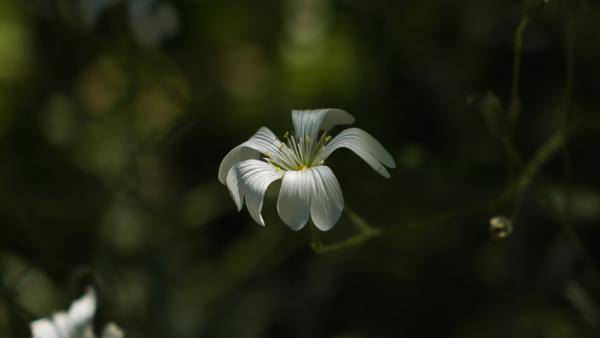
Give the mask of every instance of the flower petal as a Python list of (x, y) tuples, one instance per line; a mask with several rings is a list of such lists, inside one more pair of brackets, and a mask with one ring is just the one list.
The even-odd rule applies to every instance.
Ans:
[(57, 329), (52, 322), (48, 319), (40, 319), (30, 323), (30, 328), (34, 338), (61, 338)]
[(238, 212), (242, 208), (242, 204), (245, 198), (247, 208), (250, 214), (255, 221), (261, 225), (265, 225), (261, 212), (265, 193), (269, 185), (283, 176), (282, 172), (272, 165), (262, 161), (251, 159), (236, 164), (231, 168), (227, 176), (226, 181), (227, 185), (238, 208)]
[(338, 180), (330, 168), (326, 166), (317, 166), (308, 170), (312, 175), (314, 181), (313, 190), (311, 197), (311, 218), (316, 227), (322, 231), (326, 231), (330, 229), (336, 224), (340, 217), (343, 209), (344, 203), (343, 195)]
[(222, 184), (226, 184), (227, 175), (232, 166), (239, 162), (250, 159), (259, 159), (261, 153), (271, 157), (277, 160), (285, 161), (287, 155), (281, 150), (286, 148), (284, 144), (279, 140), (275, 134), (266, 127), (261, 127), (252, 137), (245, 142), (231, 150), (223, 159), (220, 164), (218, 176), (219, 180)]
[(348, 125), (354, 123), (355, 119), (352, 115), (341, 109), (327, 108), (329, 109), (305, 110), (292, 110), (292, 117), (296, 135), (299, 137), (304, 137), (308, 135), (312, 140), (317, 140), (319, 132), (319, 130), (328, 130), (337, 125)]
[(104, 329), (101, 337), (104, 338), (121, 338), (125, 337), (123, 332), (117, 325), (113, 323), (110, 323), (106, 325)]
[(314, 180), (308, 169), (299, 171), (287, 171), (283, 178), (277, 205), (278, 212), (281, 218), (291, 229), (296, 231), (301, 229), (307, 222), (310, 214), (310, 197)]
[(70, 337), (78, 328), (74, 327), (69, 319), (68, 313), (64, 312), (59, 312), (54, 314), (52, 318), (53, 324), (60, 337)]
[(70, 307), (68, 313), (68, 331), (77, 331), (82, 330), (82, 328), (91, 323), (95, 312), (97, 303), (96, 298), (95, 292), (93, 288), (88, 288), (85, 294), (80, 298), (74, 301)]
[(253, 149), (247, 147), (242, 144), (232, 149), (223, 159), (220, 164), (218, 175), (218, 179), (222, 184), (226, 184), (226, 180), (227, 174), (232, 167), (237, 163), (250, 159), (256, 159), (260, 158), (260, 152)]
[(319, 157), (319, 160), (324, 160), (330, 156), (336, 149), (342, 148), (346, 148), (353, 151), (375, 170), (383, 176), (389, 179), (390, 175), (385, 166), (391, 168), (395, 168), (396, 164), (392, 157), (376, 139), (362, 129), (354, 128), (350, 128), (343, 131), (331, 140), (327, 145)]

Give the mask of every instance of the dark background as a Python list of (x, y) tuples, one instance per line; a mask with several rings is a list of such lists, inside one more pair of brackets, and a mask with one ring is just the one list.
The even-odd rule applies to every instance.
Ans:
[[(551, 0), (545, 5), (536, 1), (370, 1), (348, 0), (221, 1), (211, 0), (2, 0), (0, 8), (0, 337), (29, 337), (28, 322), (65, 308), (91, 283), (101, 295), (96, 326), (115, 320), (129, 337), (355, 337), (515, 337), (548, 338), (597, 337), (600, 312), (599, 249), (600, 183), (598, 95), (600, 91), (600, 9), (593, 1)], [(277, 187), (270, 189), (264, 205), (265, 229), (254, 223), (245, 209), (239, 214), (227, 191), (217, 180), (217, 167), (226, 153), (265, 125), (279, 135), (292, 128), (290, 109), (341, 107), (357, 117), (357, 127), (370, 131), (392, 154), (399, 165), (387, 181), (349, 152), (339, 151), (328, 161), (341, 183), (347, 205), (383, 234), (342, 250), (316, 255), (311, 249), (308, 229), (293, 233), (276, 214)], [(531, 19), (523, 34), (519, 118), (508, 123), (516, 29), (525, 14)], [(526, 165), (548, 140), (562, 130), (568, 141), (568, 158), (560, 147), (535, 166)], [(514, 232), (504, 240), (493, 240), (488, 221), (497, 214), (513, 218)], [(357, 230), (347, 216), (321, 238), (329, 245), (352, 237)], [(528, 169), (535, 168), (524, 186), (515, 186)], [(506, 154), (511, 144), (521, 161)]]

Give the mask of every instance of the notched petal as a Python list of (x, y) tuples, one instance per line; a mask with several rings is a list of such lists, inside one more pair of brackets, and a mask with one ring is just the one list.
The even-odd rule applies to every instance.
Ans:
[(314, 181), (313, 186), (313, 190), (311, 200), (311, 218), (316, 227), (322, 231), (326, 231), (332, 228), (337, 222), (341, 216), (344, 205), (343, 195), (338, 180), (330, 168), (326, 166), (319, 166), (310, 169)]
[(265, 162), (251, 159), (238, 163), (232, 167), (227, 177), (227, 185), (239, 210), (241, 210), (244, 199), (251, 217), (258, 223), (264, 226), (265, 224), (261, 214), (263, 204), (264, 196), (270, 184), (279, 179), (283, 176), (280, 170)]
[(218, 174), (218, 179), (222, 184), (226, 184), (226, 179), (229, 172), (232, 167), (237, 163), (250, 159), (258, 159), (260, 156), (260, 152), (250, 148), (246, 147), (242, 144), (232, 149), (223, 159), (220, 164)]
[(277, 209), (280, 216), (284, 223), (289, 226), (292, 230), (297, 231), (303, 228), (306, 224), (309, 218), (310, 210), (310, 199), (313, 179), (309, 177), (308, 170), (302, 170), (298, 171), (287, 171), (283, 178), (277, 204)]
[(334, 151), (340, 148), (346, 148), (351, 150), (360, 157), (375, 170), (384, 177), (389, 178), (390, 175), (386, 168), (395, 168), (396, 164), (393, 158), (385, 148), (374, 138), (364, 130), (357, 128), (350, 128), (343, 131), (331, 140), (331, 142), (326, 146), (321, 155), (320, 159), (324, 160), (330, 156)]
[(320, 130), (328, 130), (338, 125), (348, 125), (355, 122), (355, 118), (350, 114), (344, 110), (332, 108), (326, 108), (328, 109), (305, 110), (292, 110), (292, 118), (296, 134), (301, 137), (308, 135), (311, 139), (316, 140), (318, 137)]
[(262, 154), (277, 159), (285, 156), (282, 152), (282, 143), (272, 131), (265, 127), (261, 127), (256, 133), (245, 142), (234, 148), (223, 158), (220, 165), (218, 175), (219, 180), (222, 184), (226, 184), (227, 175), (232, 167), (237, 163), (250, 159), (259, 159)]
[(96, 309), (97, 303), (96, 296), (95, 292), (93, 288), (88, 288), (85, 294), (80, 298), (73, 302), (69, 309), (68, 316), (68, 323), (69, 327), (77, 329), (85, 326), (91, 323)]

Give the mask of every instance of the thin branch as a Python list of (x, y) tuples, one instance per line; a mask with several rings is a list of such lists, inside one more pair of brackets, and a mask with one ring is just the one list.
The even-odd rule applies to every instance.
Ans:
[(319, 231), (314, 224), (309, 224), (312, 240), (311, 246), (315, 252), (319, 253), (321, 249), (322, 251), (322, 243), (320, 239), (320, 236)]
[(513, 68), (512, 74), (511, 95), (509, 110), (510, 120), (513, 124), (518, 119), (521, 112), (521, 102), (519, 90), (520, 74), (521, 62), (523, 39), (524, 33), (530, 21), (528, 17), (524, 16), (520, 22), (515, 33), (514, 47)]
[[(494, 199), (472, 206), (448, 211), (434, 217), (428, 221), (417, 223), (421, 226), (439, 224), (454, 219), (466, 216), (483, 211), (494, 209), (514, 197), (518, 208), (521, 203), (523, 197), (545, 163), (555, 154), (561, 149), (564, 138), (562, 132), (560, 131), (551, 136), (539, 149), (525, 167), (522, 172), (515, 182), (507, 188), (504, 192)], [(322, 245), (319, 250), (315, 250), (316, 253), (321, 254), (356, 247), (383, 234), (394, 234), (416, 224), (405, 224), (384, 228), (374, 228), (365, 220), (350, 209), (345, 210), (349, 217), (359, 230), (358, 234), (346, 240), (337, 243)]]
[(322, 254), (345, 249), (358, 246), (367, 241), (377, 236), (382, 233), (380, 231), (377, 235), (373, 234), (359, 234), (352, 237), (344, 241), (332, 244), (324, 245), (319, 249), (314, 251), (318, 254)]
[(572, 111), (574, 71), (574, 56), (575, 52), (574, 37), (574, 14), (570, 13), (567, 17), (566, 22), (566, 74), (564, 100), (563, 106), (560, 115), (560, 128), (565, 138), (562, 149), (563, 157), (563, 166), (565, 178), (565, 221), (567, 226), (571, 227), (572, 201), (572, 172), (571, 157), (568, 144), (567, 135), (571, 119)]
[(516, 149), (514, 145), (514, 134), (513, 127), (516, 123), (522, 110), (522, 104), (520, 96), (520, 74), (522, 54), (523, 38), (524, 34), (529, 23), (529, 17), (525, 15), (521, 20), (515, 32), (514, 44), (513, 68), (512, 72), (511, 95), (508, 109), (509, 121), (508, 129), (503, 144), (507, 152), (509, 159), (509, 167), (510, 179), (512, 180), (517, 168), (521, 168), (523, 164), (521, 157)]
[(561, 223), (563, 231), (566, 237), (571, 243), (577, 253), (588, 266), (589, 271), (595, 283), (600, 287), (600, 274), (596, 268), (594, 260), (590, 255), (579, 235), (575, 229), (572, 219), (572, 201), (573, 189), (572, 164), (567, 135), (571, 125), (572, 115), (573, 96), (575, 45), (575, 22), (574, 13), (569, 13), (566, 19), (565, 27), (566, 37), (566, 71), (564, 101), (560, 114), (560, 126), (564, 139), (562, 146), (563, 164), (563, 168), (565, 179), (564, 185), (565, 201), (563, 219)]

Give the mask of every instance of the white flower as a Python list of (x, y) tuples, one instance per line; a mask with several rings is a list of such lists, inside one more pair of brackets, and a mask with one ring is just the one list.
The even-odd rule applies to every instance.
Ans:
[[(67, 312), (61, 312), (55, 313), (51, 319), (40, 319), (32, 322), (30, 326), (34, 338), (94, 338), (93, 327), (93, 318), (97, 304), (95, 292), (92, 288), (88, 288), (87, 292), (80, 298), (74, 301)], [(114, 324), (110, 323), (104, 328), (101, 338), (123, 338), (125, 334)]]
[(255, 221), (264, 226), (264, 221), (261, 215), (264, 195), (269, 185), (278, 179), (282, 179), (277, 205), (278, 212), (283, 221), (293, 230), (299, 230), (306, 224), (310, 216), (316, 227), (323, 231), (331, 229), (339, 219), (344, 205), (343, 195), (338, 180), (330, 168), (323, 163), (336, 149), (345, 148), (352, 150), (376, 171), (386, 178), (391, 177), (386, 167), (395, 168), (395, 161), (376, 139), (361, 129), (351, 128), (344, 130), (332, 139), (326, 132), (337, 125), (348, 125), (354, 123), (354, 117), (345, 111), (338, 109), (320, 109), (316, 110), (291, 111), (295, 134), (284, 136), (285, 143), (280, 141), (268, 128), (262, 127), (248, 140), (230, 151), (221, 162), (218, 176), (221, 183), (226, 184), (239, 211), (245, 203), (250, 214)]

